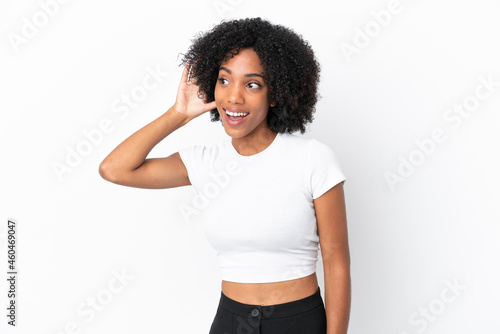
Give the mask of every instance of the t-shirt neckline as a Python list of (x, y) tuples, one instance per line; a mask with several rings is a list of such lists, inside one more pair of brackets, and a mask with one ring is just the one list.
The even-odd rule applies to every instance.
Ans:
[(230, 148), (234, 155), (235, 155), (242, 159), (254, 159), (254, 158), (262, 156), (266, 154), (274, 148), (277, 144), (277, 142), (281, 140), (282, 134), (283, 133), (277, 133), (277, 134), (269, 146), (268, 146), (263, 150), (259, 152), (252, 155), (246, 156), (247, 155), (243, 155), (239, 154), (233, 145), (232, 142), (232, 138), (230, 137), (228, 141), (229, 143)]

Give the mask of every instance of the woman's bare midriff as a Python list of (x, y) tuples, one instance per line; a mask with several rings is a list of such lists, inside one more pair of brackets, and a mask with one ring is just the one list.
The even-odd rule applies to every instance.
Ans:
[(241, 303), (265, 306), (285, 303), (305, 298), (314, 294), (318, 289), (318, 285), (316, 273), (302, 278), (280, 282), (264, 283), (240, 283), (225, 281), (223, 279), (221, 286), (223, 294), (232, 299)]

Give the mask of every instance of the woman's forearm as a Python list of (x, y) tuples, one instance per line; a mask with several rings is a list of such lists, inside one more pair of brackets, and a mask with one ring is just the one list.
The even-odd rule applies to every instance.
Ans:
[(166, 112), (156, 119), (134, 133), (116, 147), (101, 163), (99, 167), (99, 172), (102, 177), (106, 179), (116, 177), (124, 173), (130, 172), (142, 165), (150, 152), (158, 143), (177, 129), (189, 122), (189, 118), (177, 112), (173, 106)]
[(327, 334), (346, 334), (347, 332), (350, 314), (351, 294), (351, 282), (349, 269), (341, 268), (342, 269), (336, 268), (334, 264), (330, 265), (324, 262), (325, 305), (327, 320)]

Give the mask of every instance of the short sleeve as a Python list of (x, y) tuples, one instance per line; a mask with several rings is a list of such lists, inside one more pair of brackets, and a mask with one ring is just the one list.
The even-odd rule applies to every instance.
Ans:
[(314, 139), (311, 139), (309, 146), (308, 167), (310, 186), (312, 197), (314, 199), (318, 198), (334, 186), (346, 180), (346, 178), (342, 170), (339, 162), (335, 154), (329, 146)]
[(202, 163), (204, 147), (200, 145), (195, 145), (179, 150), (178, 152), (186, 168), (191, 185), (197, 190), (199, 189), (200, 181), (199, 170)]

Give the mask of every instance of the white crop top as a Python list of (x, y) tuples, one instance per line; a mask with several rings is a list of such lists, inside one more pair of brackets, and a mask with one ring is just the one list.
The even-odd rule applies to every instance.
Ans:
[(204, 233), (212, 247), (216, 250), (221, 271), (222, 280), (243, 283), (261, 283), (285, 281), (304, 277), (316, 273), (319, 245), (319, 238), (313, 200), (319, 197), (338, 183), (346, 180), (335, 154), (327, 145), (315, 140), (287, 133), (277, 134), (271, 144), (261, 152), (250, 156), (240, 155), (233, 146), (230, 137), (218, 144), (206, 145), (195, 145), (178, 151), (187, 170), (190, 181), (196, 192), (196, 201), (202, 217)]

